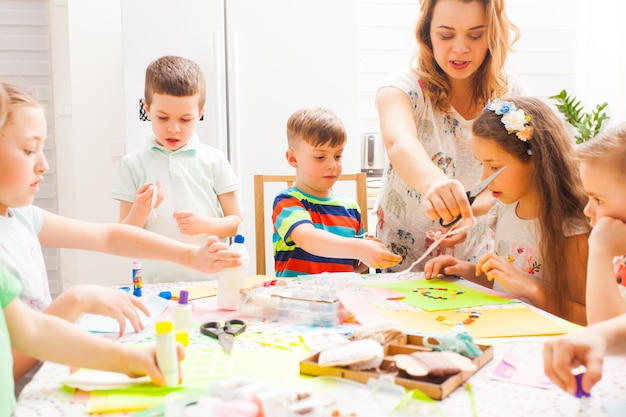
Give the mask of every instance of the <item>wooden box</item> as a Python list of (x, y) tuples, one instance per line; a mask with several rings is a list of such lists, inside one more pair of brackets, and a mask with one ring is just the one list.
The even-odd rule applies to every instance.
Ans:
[[(435, 381), (427, 378), (404, 377), (402, 370), (392, 380), (397, 384), (409, 389), (419, 389), (431, 398), (439, 400), (445, 398), (493, 358), (493, 346), (478, 345), (483, 353), (471, 361), (477, 366), (477, 371), (467, 372), (460, 372), (444, 379)], [(300, 374), (315, 376), (331, 376), (343, 378), (366, 384), (370, 378), (378, 378), (382, 375), (375, 370), (361, 371), (350, 370), (346, 367), (337, 367), (319, 366), (318, 361), (319, 353), (300, 361)], [(392, 363), (391, 356), (397, 354), (407, 354), (425, 350), (422, 343), (422, 336), (409, 335), (399, 339), (385, 346), (385, 358), (380, 368), (383, 373)]]

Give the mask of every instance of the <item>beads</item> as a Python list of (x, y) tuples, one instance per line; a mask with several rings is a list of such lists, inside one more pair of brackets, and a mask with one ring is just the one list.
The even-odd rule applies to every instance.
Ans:
[[(411, 291), (414, 292), (419, 292), (422, 296), (433, 299), (450, 300), (458, 298), (456, 297), (462, 294), (466, 291), (462, 290), (451, 289), (442, 287), (418, 287)], [(436, 291), (450, 292), (445, 296), (432, 294)]]

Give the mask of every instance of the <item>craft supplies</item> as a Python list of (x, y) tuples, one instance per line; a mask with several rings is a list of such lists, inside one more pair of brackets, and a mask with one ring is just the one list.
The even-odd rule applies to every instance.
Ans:
[(440, 352), (444, 351), (455, 352), (468, 357), (476, 357), (481, 354), (481, 350), (478, 345), (475, 344), (472, 337), (465, 329), (462, 325), (456, 325), (452, 330), (442, 335), (429, 335), (423, 339), (424, 346), (428, 347)]
[(230, 246), (230, 250), (241, 254), (241, 258), (242, 263), (240, 266), (223, 268), (219, 274), (217, 293), (217, 304), (219, 308), (229, 310), (239, 310), (241, 303), (241, 290), (245, 283), (248, 273), (249, 256), (246, 248), (244, 244), (245, 240), (244, 235), (238, 234), (234, 237), (233, 243)]
[(481, 368), (493, 358), (493, 346), (479, 345), (481, 353), (478, 357), (471, 359), (471, 363), (476, 366), (476, 371), (462, 371), (437, 382), (424, 378), (410, 378), (399, 373), (391, 356), (399, 354), (411, 354), (424, 351), (423, 336), (409, 335), (389, 344), (383, 346), (384, 357), (382, 362), (376, 370), (362, 370), (358, 371), (339, 366), (322, 366), (318, 363), (320, 352), (300, 362), (300, 373), (305, 375), (338, 377), (364, 383), (371, 379), (388, 379), (408, 389), (419, 389), (431, 398), (440, 400), (444, 398), (470, 378), (477, 370)]
[(175, 336), (172, 321), (161, 321), (156, 323), (156, 357), (159, 368), (165, 379), (166, 386), (177, 386), (179, 381), (178, 368), (178, 360)]
[(191, 328), (192, 320), (192, 315), (191, 304), (188, 303), (188, 291), (181, 289), (178, 302), (175, 312), (175, 326), (176, 330), (183, 330)]
[(143, 285), (142, 278), (142, 265), (140, 260), (134, 260), (132, 266), (133, 295), (141, 298), (142, 294), (142, 289)]
[(384, 355), (384, 351), (382, 345), (376, 341), (371, 339), (364, 339), (350, 342), (346, 344), (337, 347), (326, 349), (320, 352), (317, 361), (320, 366), (347, 366), (351, 369), (356, 370), (364, 370), (377, 368), (382, 362)]

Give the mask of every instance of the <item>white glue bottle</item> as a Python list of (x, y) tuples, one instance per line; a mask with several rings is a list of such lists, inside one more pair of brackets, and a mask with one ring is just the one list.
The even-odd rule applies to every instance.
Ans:
[(188, 294), (189, 294), (187, 290), (181, 290), (179, 296), (177, 307), (175, 311), (175, 330), (187, 330), (191, 328), (192, 322), (192, 315), (191, 304), (188, 303)]
[(248, 276), (249, 255), (245, 246), (245, 239), (243, 234), (238, 233), (242, 230), (243, 222), (239, 228), (229, 249), (242, 254), (240, 259), (242, 263), (240, 266), (224, 268), (220, 271), (219, 276), (217, 294), (217, 304), (219, 308), (229, 310), (238, 310), (242, 300), (240, 291), (243, 287)]
[(161, 321), (156, 323), (156, 354), (157, 364), (165, 379), (166, 386), (170, 387), (174, 386), (178, 386), (179, 379), (178, 370), (178, 359), (175, 336), (172, 321)]

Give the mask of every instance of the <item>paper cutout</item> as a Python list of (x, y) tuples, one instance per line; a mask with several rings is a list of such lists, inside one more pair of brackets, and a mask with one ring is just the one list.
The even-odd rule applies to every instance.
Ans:
[(363, 325), (377, 324), (385, 321), (385, 317), (378, 311), (372, 303), (370, 297), (364, 296), (358, 292), (350, 288), (337, 290), (337, 296), (344, 308), (354, 315), (357, 321)]
[(332, 348), (349, 343), (350, 340), (345, 336), (334, 331), (330, 331), (324, 330), (325, 331), (303, 333), (300, 337), (303, 341), (310, 352), (318, 352), (323, 350)]
[[(464, 326), (473, 338), (483, 338), (552, 335), (567, 333), (574, 330), (576, 326), (568, 327), (527, 307), (511, 307), (513, 308), (480, 309), (480, 318), (471, 324)], [(468, 316), (468, 311), (451, 311), (428, 312), (412, 311), (390, 311), (381, 313), (389, 320), (396, 320), (402, 323), (406, 329), (422, 333), (446, 333), (453, 328), (449, 325), (444, 324), (436, 318), (443, 316), (450, 322), (454, 324), (463, 322)]]
[(296, 350), (304, 348), (304, 345), (298, 334), (289, 332), (274, 330), (258, 330), (254, 331), (247, 331), (238, 336), (239, 339), (252, 341), (261, 345), (266, 346), (289, 350)]
[(172, 292), (172, 300), (178, 300), (180, 295), (180, 290), (185, 290), (189, 292), (188, 299), (190, 301), (198, 299), (215, 296), (217, 295), (217, 282), (210, 282), (206, 285), (202, 285), (185, 288), (178, 290)]
[(547, 376), (543, 373), (543, 363), (535, 358), (523, 358), (509, 353), (504, 356), (503, 360), (499, 363), (490, 376), (491, 379), (511, 383), (545, 389), (551, 389), (556, 387)]
[[(450, 310), (454, 309), (487, 305), (509, 304), (517, 301), (501, 297), (464, 286), (459, 285), (442, 279), (434, 279), (430, 280), (416, 280), (389, 282), (369, 284), (362, 284), (368, 287), (380, 287), (390, 289), (401, 293), (405, 295), (404, 302), (412, 306), (428, 311)], [(424, 296), (419, 292), (413, 292), (418, 288), (444, 288), (448, 292), (463, 292), (453, 299), (435, 299)], [(440, 289), (440, 293), (445, 292)]]
[(136, 385), (144, 385), (150, 383), (150, 378), (146, 376), (137, 378), (131, 378), (124, 374), (114, 372), (86, 369), (79, 369), (63, 381), (63, 385), (85, 391), (103, 390), (121, 388), (125, 388)]
[[(119, 333), (119, 323), (111, 317), (93, 314), (83, 314), (77, 323), (77, 326), (85, 330), (96, 333)], [(139, 317), (145, 328), (151, 326), (155, 321), (168, 306), (169, 301), (157, 296), (146, 297), (143, 301), (150, 313), (150, 317), (148, 317), (141, 311), (137, 309)], [(124, 335), (136, 333), (128, 319), (127, 320)]]

